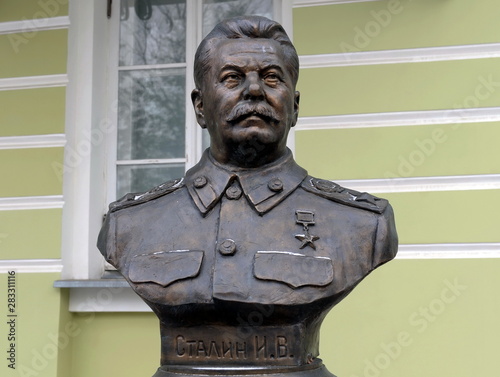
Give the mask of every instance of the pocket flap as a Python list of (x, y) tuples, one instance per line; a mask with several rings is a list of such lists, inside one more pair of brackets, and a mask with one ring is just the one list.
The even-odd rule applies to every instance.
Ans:
[(325, 286), (332, 282), (333, 278), (333, 270), (332, 259), (325, 257), (313, 257), (291, 252), (265, 251), (258, 251), (255, 256), (254, 261), (254, 276), (259, 279), (266, 280), (272, 280), (285, 283), (294, 288), (310, 285), (311, 286)]
[(158, 252), (151, 254), (143, 254), (134, 256), (131, 261), (129, 272), (129, 278), (132, 282), (137, 283), (153, 282), (164, 287), (178, 280), (189, 278), (197, 276), (200, 270), (203, 257), (203, 251), (199, 250), (186, 250), (178, 251)]

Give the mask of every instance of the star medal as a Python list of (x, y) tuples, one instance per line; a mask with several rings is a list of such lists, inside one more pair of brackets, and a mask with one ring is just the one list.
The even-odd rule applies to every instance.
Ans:
[(302, 225), (303, 227), (304, 234), (296, 234), (295, 238), (302, 242), (299, 249), (304, 249), (307, 245), (316, 250), (316, 245), (313, 243), (321, 237), (309, 234), (309, 226), (315, 224), (314, 217), (314, 212), (310, 211), (302, 210), (296, 210), (296, 223)]

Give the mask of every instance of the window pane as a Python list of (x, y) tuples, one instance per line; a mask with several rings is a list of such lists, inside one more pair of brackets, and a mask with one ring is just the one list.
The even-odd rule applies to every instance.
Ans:
[(258, 15), (273, 19), (273, 0), (255, 0), (251, 1), (245, 0), (203, 0), (203, 36), (207, 35), (213, 28), (216, 24), (226, 18), (247, 15)]
[(144, 159), (185, 158), (185, 69), (164, 69), (160, 70), (122, 71), (119, 75), (118, 130), (118, 160)]
[(179, 0), (121, 0), (120, 43), (119, 66), (161, 64), (185, 62), (186, 36), (186, 10), (185, 1)]
[(145, 192), (160, 184), (175, 178), (181, 178), (184, 174), (185, 169), (184, 164), (172, 164), (168, 165), (124, 165), (118, 166), (117, 175), (117, 199), (128, 193), (133, 192)]

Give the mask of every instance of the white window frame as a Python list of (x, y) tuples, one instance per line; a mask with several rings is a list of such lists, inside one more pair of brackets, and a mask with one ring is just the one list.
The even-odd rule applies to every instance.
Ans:
[[(104, 269), (104, 260), (95, 245), (107, 204), (115, 199), (116, 165), (116, 114), (117, 92), (118, 82), (118, 71), (111, 75), (109, 70), (116, 69), (116, 62), (112, 63), (111, 56), (118, 56), (119, 1), (113, 1), (111, 18), (107, 19), (106, 0), (74, 0), (69, 2), (68, 65), (68, 83), (66, 97), (66, 143), (63, 182), (64, 205), (63, 209), (62, 258), (63, 268), (60, 279), (54, 286), (70, 288), (70, 311), (151, 311), (148, 307), (136, 296), (123, 280), (101, 279)], [(186, 168), (193, 166), (201, 156), (201, 128), (197, 126), (189, 95), (194, 87), (192, 76), (194, 60), (194, 52), (201, 37), (201, 0), (188, 0), (187, 5), (196, 20), (196, 29), (188, 19), (187, 28), (186, 74), (188, 78), (186, 88), (186, 124), (193, 124), (186, 130)], [(292, 39), (292, 1), (274, 0), (274, 13), (277, 21), (281, 23)], [(294, 148), (294, 134), (292, 129), (289, 138), (288, 146)]]

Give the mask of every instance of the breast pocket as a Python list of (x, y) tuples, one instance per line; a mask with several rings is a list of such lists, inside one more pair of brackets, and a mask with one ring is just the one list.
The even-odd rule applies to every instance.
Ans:
[(174, 251), (163, 251), (150, 254), (143, 254), (134, 256), (130, 263), (128, 275), (130, 280), (135, 283), (142, 283), (151, 282), (165, 287), (174, 282), (179, 280), (196, 277), (199, 273), (204, 255), (203, 251), (199, 250), (176, 250)]
[(254, 258), (254, 276), (259, 279), (282, 282), (294, 288), (305, 286), (325, 286), (332, 282), (333, 278), (333, 268), (332, 259), (325, 257), (312, 257), (297, 253), (273, 251), (258, 251)]

